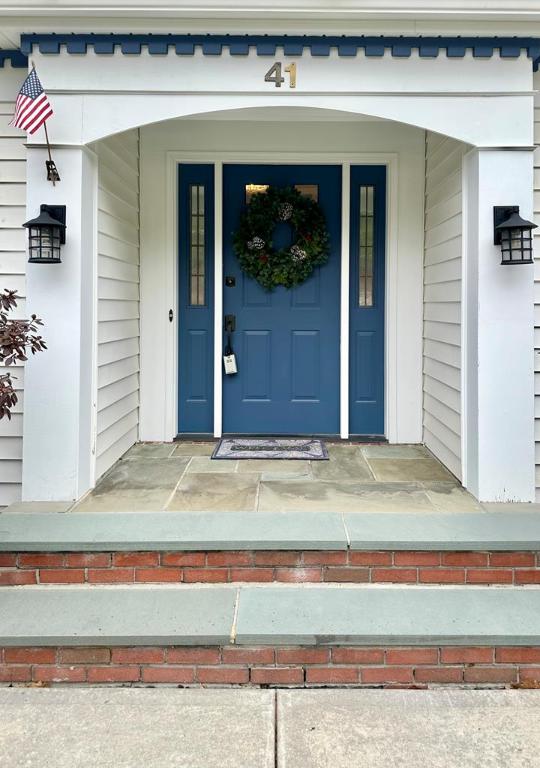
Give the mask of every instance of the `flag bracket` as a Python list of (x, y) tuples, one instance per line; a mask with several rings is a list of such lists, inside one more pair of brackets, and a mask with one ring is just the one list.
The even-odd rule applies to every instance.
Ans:
[(53, 186), (55, 186), (56, 182), (61, 180), (60, 176), (55, 163), (52, 158), (51, 151), (48, 134), (46, 122), (45, 121), (44, 125), (47, 147), (49, 159), (45, 161), (47, 174), (47, 180), (52, 182)]

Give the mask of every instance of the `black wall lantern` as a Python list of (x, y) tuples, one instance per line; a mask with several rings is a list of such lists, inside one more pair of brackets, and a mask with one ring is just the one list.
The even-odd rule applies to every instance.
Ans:
[(41, 204), (39, 216), (23, 224), (29, 231), (29, 263), (53, 264), (61, 262), (60, 253), (60, 246), (65, 243), (66, 215), (66, 206), (52, 206)]
[(494, 211), (494, 243), (501, 245), (501, 265), (520, 264), (533, 264), (532, 231), (537, 225), (522, 218), (519, 214), (519, 206), (495, 206)]

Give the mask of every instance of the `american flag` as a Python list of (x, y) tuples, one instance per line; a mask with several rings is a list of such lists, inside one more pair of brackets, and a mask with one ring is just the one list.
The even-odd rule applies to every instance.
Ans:
[(34, 68), (33, 68), (21, 87), (16, 101), (15, 112), (14, 116), (10, 124), (27, 131), (31, 134), (35, 133), (47, 119), (53, 115), (53, 110), (45, 92)]

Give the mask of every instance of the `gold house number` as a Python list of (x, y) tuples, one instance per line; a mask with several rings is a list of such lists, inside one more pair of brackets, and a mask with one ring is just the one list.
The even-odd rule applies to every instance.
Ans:
[[(285, 82), (285, 78), (282, 75), (282, 62), (275, 62), (265, 75), (264, 80), (275, 84), (275, 87), (280, 87)], [(289, 75), (289, 88), (296, 88), (296, 81), (297, 67), (296, 63), (291, 63), (290, 65), (284, 68), (284, 72)]]

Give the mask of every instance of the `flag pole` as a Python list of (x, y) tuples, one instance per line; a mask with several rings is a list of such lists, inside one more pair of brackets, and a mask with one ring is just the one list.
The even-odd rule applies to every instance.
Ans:
[(55, 187), (56, 181), (60, 181), (60, 177), (54, 161), (52, 159), (50, 144), (48, 135), (47, 124), (46, 120), (43, 125), (44, 125), (45, 134), (49, 159), (46, 163), (47, 175), (47, 180), (52, 181), (53, 186)]
[[(53, 186), (61, 179), (55, 163), (52, 158), (47, 126), (47, 119), (54, 113), (35, 70), (34, 60), (30, 60), (31, 70), (27, 76), (18, 94), (15, 106), (15, 113), (10, 124), (34, 134), (42, 124), (44, 127), (48, 158), (45, 162), (46, 166), (47, 180), (52, 182)], [(45, 110), (46, 116), (33, 128), (34, 123), (38, 120)], [(35, 106), (35, 100), (39, 97), (37, 110)]]

